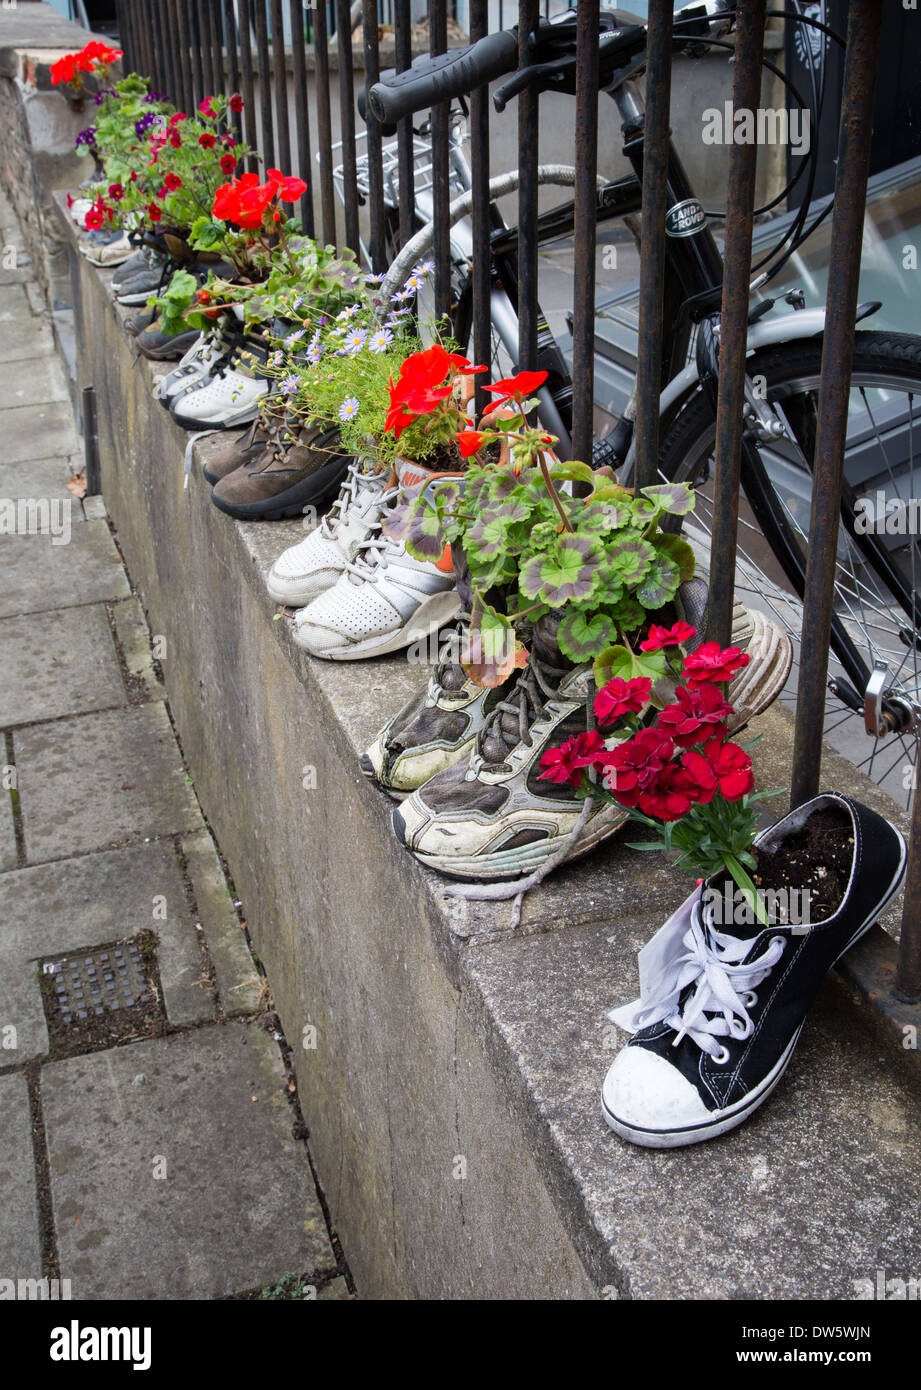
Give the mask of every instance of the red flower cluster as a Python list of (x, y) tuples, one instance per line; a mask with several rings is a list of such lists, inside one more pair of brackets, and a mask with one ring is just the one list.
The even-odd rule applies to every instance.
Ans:
[[(738, 801), (752, 790), (754, 783), (750, 758), (743, 748), (729, 741), (727, 719), (734, 712), (719, 686), (747, 663), (748, 657), (737, 648), (722, 649), (712, 641), (684, 659), (682, 671), (687, 684), (676, 688), (674, 703), (661, 710), (654, 725), (642, 729), (610, 750), (595, 729), (543, 753), (541, 778), (579, 788), (585, 768), (592, 768), (603, 778), (604, 784), (619, 803), (662, 821), (674, 821), (685, 815), (694, 804), (707, 804), (719, 793), (727, 801)], [(652, 681), (647, 678), (617, 679), (609, 681), (595, 696), (594, 711), (599, 724), (605, 725), (642, 712), (650, 701)], [(685, 643), (696, 631), (685, 623), (677, 623), (670, 629), (652, 627), (647, 651)]]
[[(451, 395), (456, 376), (488, 370), (485, 366), (474, 366), (461, 354), (449, 353), (438, 343), (428, 349), (412, 354), (403, 362), (397, 382), (389, 381), (390, 407), (385, 424), (385, 430), (392, 431), (397, 440), (408, 425), (419, 416), (431, 414)], [(478, 444), (469, 450), (476, 453)], [(476, 433), (464, 431), (464, 435)]]
[(50, 66), (50, 74), (52, 85), (76, 83), (82, 82), (82, 73), (92, 74), (99, 68), (106, 68), (123, 56), (122, 51), (109, 47), (96, 39), (88, 43), (78, 54), (67, 54)]
[(696, 629), (683, 621), (678, 621), (669, 630), (657, 624), (651, 624), (647, 638), (640, 643), (640, 651), (649, 652), (683, 644), (696, 634)]
[[(260, 227), (273, 201), (295, 203), (307, 190), (307, 184), (301, 179), (283, 175), (278, 169), (269, 169), (267, 173), (268, 183), (260, 186), (257, 174), (247, 173), (227, 184), (221, 185), (216, 192), (212, 212), (216, 218), (232, 222), (247, 230), (255, 230)], [(275, 221), (280, 221), (281, 214), (276, 209), (272, 214)]]
[(487, 392), (496, 395), (497, 399), (491, 408), (495, 410), (513, 399), (520, 404), (523, 398), (531, 395), (544, 384), (548, 375), (547, 371), (532, 372), (523, 370), (511, 378), (503, 379), (484, 387)]
[(92, 231), (101, 229), (107, 219), (110, 222), (114, 220), (113, 210), (105, 204), (103, 197), (99, 196), (85, 216), (84, 223), (86, 229)]

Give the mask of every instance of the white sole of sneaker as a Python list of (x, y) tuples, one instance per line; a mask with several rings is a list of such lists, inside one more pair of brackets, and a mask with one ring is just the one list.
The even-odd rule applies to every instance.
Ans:
[(179, 424), (185, 428), (192, 430), (217, 430), (233, 429), (250, 423), (257, 417), (262, 402), (261, 398), (250, 406), (232, 415), (228, 414), (215, 419), (199, 418), (184, 415), (180, 410), (171, 410), (172, 417)]
[[(686, 1146), (722, 1135), (741, 1125), (769, 1096), (781, 1079), (791, 1059), (805, 1019), (799, 1026), (774, 1068), (762, 1082), (735, 1105), (714, 1113), (713, 1119), (697, 1125), (666, 1130), (650, 1130), (634, 1127), (621, 1120), (607, 1108), (602, 1094), (601, 1104), (602, 1116), (609, 1127), (621, 1137), (641, 1147), (654, 1148), (674, 1148)], [(835, 963), (863, 936), (878, 919), (899, 890), (904, 876), (907, 858), (907, 847), (902, 837), (900, 863), (884, 899), (869, 918), (861, 925), (836, 958)]]
[[(410, 846), (406, 846), (420, 863), (446, 876), (463, 881), (497, 881), (512, 880), (533, 872), (562, 847), (565, 836), (555, 836), (508, 850), (499, 850), (486, 855), (463, 857), (426, 854)], [(581, 834), (577, 851), (565, 862), (573, 863), (622, 828), (630, 818), (614, 806), (602, 804), (598, 812), (588, 821)], [(400, 814), (397, 809), (393, 814), (397, 838), (405, 845), (397, 820)]]
[(286, 607), (294, 609), (300, 609), (306, 607), (316, 598), (333, 586), (339, 578), (339, 573), (329, 580), (319, 585), (315, 584), (308, 589), (304, 586), (294, 592), (290, 589), (284, 589), (279, 585), (272, 584), (271, 576), (267, 576), (266, 585), (268, 594), (273, 601)]
[(408, 624), (392, 632), (371, 638), (344, 648), (332, 648), (325, 650), (307, 646), (303, 640), (299, 640), (296, 628), (293, 634), (294, 642), (303, 649), (322, 659), (341, 661), (360, 660), (401, 650), (415, 642), (422, 641), (450, 622), (457, 610), (457, 593), (453, 590), (433, 596), (422, 603)]

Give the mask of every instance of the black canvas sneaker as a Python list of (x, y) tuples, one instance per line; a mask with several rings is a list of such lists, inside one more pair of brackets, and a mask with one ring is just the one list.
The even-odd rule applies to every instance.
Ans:
[(611, 1021), (635, 1035), (611, 1065), (602, 1087), (602, 1115), (609, 1126), (623, 1138), (646, 1148), (682, 1147), (724, 1134), (744, 1122), (770, 1095), (788, 1066), (808, 1010), (827, 971), (874, 923), (897, 892), (905, 872), (906, 848), (901, 832), (872, 810), (840, 794), (828, 793), (804, 803), (757, 838), (760, 847), (774, 848), (803, 827), (817, 811), (836, 810), (851, 831), (851, 864), (844, 895), (836, 911), (820, 921), (766, 927), (722, 923), (720, 882), (710, 879), (690, 896), (640, 953), (641, 998), (608, 1014)]

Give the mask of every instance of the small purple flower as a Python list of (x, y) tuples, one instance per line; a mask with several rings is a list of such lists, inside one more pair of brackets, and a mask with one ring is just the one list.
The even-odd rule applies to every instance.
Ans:
[(299, 379), (295, 376), (290, 376), (281, 382), (279, 389), (281, 394), (291, 396), (296, 394), (299, 388)]
[(383, 328), (373, 334), (368, 343), (369, 349), (372, 353), (378, 354), (385, 351), (389, 345), (393, 342), (393, 333), (386, 328)]
[(343, 401), (338, 413), (341, 421), (345, 423), (354, 418), (360, 410), (360, 404), (357, 398), (349, 397)]
[(97, 132), (97, 128), (93, 126), (89, 126), (77, 134), (75, 141), (75, 147), (78, 148), (82, 145), (91, 146), (95, 144)]
[(347, 334), (344, 341), (345, 349), (349, 355), (354, 355), (361, 350), (364, 345), (368, 332), (364, 329), (357, 329)]
[(304, 335), (305, 329), (300, 329), (294, 331), (284, 339), (284, 348), (290, 351), (300, 340)]
[(394, 303), (404, 302), (415, 298), (416, 289), (408, 286), (391, 296), (391, 302)]
[(142, 139), (148, 130), (159, 121), (156, 114), (151, 112), (141, 117), (135, 124), (135, 130), (138, 140)]

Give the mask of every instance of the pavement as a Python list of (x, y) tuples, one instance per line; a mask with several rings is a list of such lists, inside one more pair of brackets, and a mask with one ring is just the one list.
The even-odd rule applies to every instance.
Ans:
[[(66, 486), (82, 465), (82, 448), (47, 318), (25, 254), (0, 286), (0, 892), (0, 1283), (12, 1280), (19, 1297), (36, 1297), (34, 1279), (74, 1299), (352, 1298), (345, 1260), (329, 1231), (313, 1174), (286, 1043), (272, 1008), (270, 984), (250, 955), (242, 905), (236, 901), (177, 742), (160, 674), (170, 658), (161, 639), (152, 641), (101, 498), (78, 498)], [(21, 232), (9, 202), (0, 194), (0, 244), (22, 246)]]

